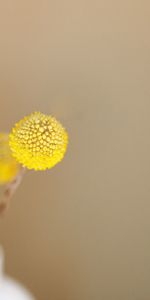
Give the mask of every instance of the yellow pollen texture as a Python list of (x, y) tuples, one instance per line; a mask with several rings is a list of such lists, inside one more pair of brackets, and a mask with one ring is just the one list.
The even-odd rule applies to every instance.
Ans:
[(55, 118), (51, 116), (45, 115), (39, 112), (35, 112), (21, 120), (17, 123), (10, 134), (9, 138), (9, 142), (12, 153), (18, 162), (29, 169), (42, 170), (49, 169), (61, 161), (65, 154), (68, 142), (68, 137), (67, 133), (61, 124)]
[(20, 169), (20, 165), (19, 164), (12, 155), (9, 145), (9, 135), (5, 133), (0, 133), (0, 184), (4, 184), (9, 182), (13, 180), (17, 175)]

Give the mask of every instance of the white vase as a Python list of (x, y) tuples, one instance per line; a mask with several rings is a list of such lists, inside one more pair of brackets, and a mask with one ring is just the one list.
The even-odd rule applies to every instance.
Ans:
[(22, 285), (4, 274), (4, 254), (2, 249), (0, 246), (0, 300), (36, 300), (31, 295)]

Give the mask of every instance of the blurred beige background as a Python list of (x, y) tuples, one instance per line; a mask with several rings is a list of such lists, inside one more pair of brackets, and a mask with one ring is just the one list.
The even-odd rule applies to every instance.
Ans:
[(24, 1), (14, 0), (2, 0), (0, 6), (0, 131), (10, 130), (14, 123), (27, 114), (36, 110), (56, 116), (69, 131), (70, 142), (67, 154), (63, 162), (48, 172), (28, 172), (14, 198), (10, 209), (5, 218), (0, 220), (0, 243), (4, 246), (6, 254), (6, 270), (12, 276), (17, 278), (33, 291), (38, 300), (150, 300), (150, 125), (150, 2), (145, 0), (133, 0), (121, 1), (117, 0), (69, 1), (28, 0)]

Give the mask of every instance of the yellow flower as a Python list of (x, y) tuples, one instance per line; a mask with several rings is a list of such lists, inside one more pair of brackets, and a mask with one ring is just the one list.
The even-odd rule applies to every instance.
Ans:
[(0, 184), (4, 184), (9, 182), (13, 180), (17, 175), (20, 169), (20, 165), (19, 164), (12, 155), (9, 145), (9, 135), (5, 133), (0, 133)]
[(9, 142), (12, 153), (18, 162), (29, 169), (42, 170), (49, 169), (61, 161), (65, 154), (68, 142), (68, 135), (63, 127), (54, 117), (45, 115), (39, 112), (35, 112), (30, 115), (19, 121), (12, 130), (10, 134), (10, 142)]

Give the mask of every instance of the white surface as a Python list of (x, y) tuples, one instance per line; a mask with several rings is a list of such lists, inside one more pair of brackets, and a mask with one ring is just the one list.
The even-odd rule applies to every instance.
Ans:
[(5, 277), (1, 280), (0, 285), (0, 300), (33, 300), (35, 299), (31, 296), (29, 292), (27, 292), (25, 288), (24, 288), (18, 283), (8, 277)]
[(27, 290), (19, 283), (12, 279), (7, 276), (4, 275), (4, 252), (2, 247), (0, 247), (0, 300), (35, 300)]

